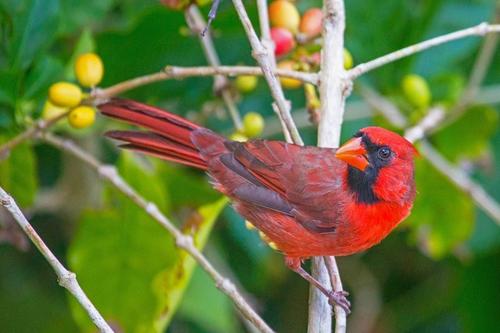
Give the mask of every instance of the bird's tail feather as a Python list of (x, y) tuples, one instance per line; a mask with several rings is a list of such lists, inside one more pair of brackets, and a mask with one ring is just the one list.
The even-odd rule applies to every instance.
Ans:
[(120, 99), (112, 99), (106, 103), (99, 106), (99, 108), (104, 115), (124, 121), (147, 129), (150, 131), (112, 131), (105, 133), (109, 137), (125, 142), (121, 147), (138, 151), (167, 160), (204, 170), (207, 170), (207, 164), (204, 158), (201, 156), (197, 146), (192, 142), (192, 133), (203, 128), (179, 116), (160, 109), (130, 100)]

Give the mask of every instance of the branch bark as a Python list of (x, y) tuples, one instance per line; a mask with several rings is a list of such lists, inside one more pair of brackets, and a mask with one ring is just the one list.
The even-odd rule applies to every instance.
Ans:
[(87, 313), (94, 324), (98, 328), (100, 332), (112, 333), (113, 331), (93, 304), (82, 289), (79, 284), (74, 273), (66, 269), (48, 247), (30, 224), (14, 200), (4, 189), (0, 187), (0, 204), (7, 209), (22, 229), (53, 269), (57, 276), (59, 285), (68, 290), (76, 299)]
[(140, 207), (149, 215), (169, 232), (174, 238), (177, 246), (187, 252), (215, 282), (217, 288), (229, 297), (240, 312), (246, 318), (261, 332), (272, 333), (273, 331), (260, 317), (247, 302), (230, 280), (219, 273), (199, 250), (195, 247), (192, 237), (184, 234), (171, 223), (166, 216), (162, 214), (155, 204), (146, 200), (129, 185), (118, 173), (115, 167), (111, 165), (104, 165), (93, 156), (88, 153), (69, 140), (63, 139), (51, 134), (47, 133), (42, 136), (43, 140), (57, 148), (66, 152), (74, 156), (88, 165), (118, 190)]
[[(339, 145), (346, 96), (344, 80), (345, 72), (343, 64), (344, 33), (345, 27), (345, 17), (344, 2), (340, 0), (325, 0), (323, 7), (323, 37), (324, 43), (321, 56), (320, 93), (321, 109), (318, 136), (318, 145), (322, 147), (338, 147)], [(331, 310), (327, 300), (315, 287), (311, 286), (310, 293), (308, 333), (314, 333), (331, 332)], [(325, 284), (329, 284), (328, 272), (321, 258), (313, 258), (312, 273), (313, 277)], [(332, 288), (336, 291), (342, 291), (342, 286), (340, 276), (334, 257), (324, 257), (333, 268), (331, 273)], [(340, 306), (334, 306), (336, 321), (335, 332), (342, 333), (346, 331), (346, 314)]]
[[(96, 89), (91, 98), (97, 101), (118, 95), (129, 90), (145, 85), (160, 81), (174, 79), (182, 79), (190, 77), (199, 77), (219, 75), (231, 76), (246, 75), (263, 75), (262, 69), (254, 66), (222, 66), (214, 67), (210, 66), (190, 67), (166, 66), (161, 72), (149, 74), (128, 80), (103, 89)], [(272, 72), (276, 75), (293, 78), (304, 82), (308, 82), (313, 84), (317, 84), (319, 76), (315, 73), (311, 73), (281, 69), (277, 69)]]
[(500, 32), (500, 24), (490, 24), (483, 22), (481, 24), (437, 37), (404, 48), (385, 55), (365, 63), (356, 66), (347, 72), (347, 78), (353, 80), (362, 75), (370, 71), (400, 59), (423, 51), (430, 48), (462, 38), (472, 36), (483, 36), (490, 33), (496, 33)]
[(242, 0), (233, 0), (233, 3), (247, 35), (252, 49), (252, 54), (262, 69), (263, 74), (267, 82), (278, 109), (281, 117), (286, 125), (286, 129), (289, 133), (294, 143), (303, 145), (303, 142), (291, 115), (291, 103), (287, 100), (286, 100), (281, 86), (273, 70), (274, 68), (272, 59), (273, 59), (269, 52), (261, 43), (255, 31), (244, 6)]
[[(220, 66), (220, 60), (216, 50), (211, 36), (210, 29), (206, 30), (204, 36), (202, 33), (207, 25), (201, 14), (197, 5), (192, 4), (185, 10), (186, 20), (189, 27), (198, 37), (206, 58), (208, 62), (212, 67), (216, 68)], [(229, 88), (229, 82), (226, 76), (220, 75), (215, 75), (214, 80), (214, 90), (216, 94), (220, 93), (223, 100), (226, 105), (229, 114), (237, 130), (241, 131), (243, 128), (241, 117)]]

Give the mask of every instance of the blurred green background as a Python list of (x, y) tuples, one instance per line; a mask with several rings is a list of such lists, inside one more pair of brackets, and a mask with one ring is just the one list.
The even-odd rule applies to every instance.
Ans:
[[(45, 143), (27, 142), (0, 161), (0, 185), (12, 194), (54, 253), (77, 274), (83, 288), (112, 325), (121, 332), (243, 332), (248, 330), (228, 299), (217, 290), (212, 281), (184, 253), (177, 251), (169, 234), (120, 193), (103, 183), (90, 168)], [(500, 227), (473, 204), (472, 200), (422, 159), (417, 162), (418, 197), (412, 216), (381, 244), (362, 254), (338, 260), (345, 286), (352, 296), (354, 313), (347, 319), (350, 332), (491, 332), (498, 328), (498, 310), (500, 306)], [(188, 66), (207, 65), (197, 37), (187, 33), (183, 12), (171, 11), (152, 0), (0, 0), (0, 143), (19, 133), (40, 116), (50, 84), (62, 80), (74, 80), (72, 67), (76, 54), (93, 50), (101, 56), (106, 67), (102, 87), (159, 70), (165, 65)], [(100, 117), (92, 128), (76, 132), (64, 124), (56, 126), (55, 133), (72, 138), (102, 161), (113, 163), (137, 191), (154, 202), (185, 231), (195, 233), (200, 246), (206, 242), (205, 252), (214, 265), (243, 289), (264, 319), (279, 332), (302, 332), (306, 331), (308, 284), (284, 267), (281, 255), (268, 248), (255, 232), (246, 230), (243, 221), (207, 183), (204, 174), (120, 151), (100, 135), (107, 129), (123, 126)], [(0, 211), (0, 332), (91, 332), (95, 330), (75, 301), (57, 283), (53, 272), (4, 211)], [(346, 0), (347, 23), (345, 43), (358, 64), (421, 40), (493, 19), (495, 0), (460, 0), (380, 1)], [(500, 52), (496, 52), (477, 100), (462, 117), (429, 139), (446, 157), (464, 169), (500, 202), (500, 133), (497, 128), (500, 97)], [(412, 110), (402, 96), (400, 81), (407, 73), (418, 73), (428, 80), (435, 105), (451, 106), (460, 97), (481, 44), (481, 38), (468, 38), (441, 46), (378, 69), (357, 81), (372, 87), (398, 104), (414, 123), (424, 115), (426, 110)], [(228, 135), (233, 128), (220, 99), (214, 96), (211, 77), (160, 82), (128, 92), (125, 96), (164, 107)], [(223, 64), (253, 64), (247, 39), (230, 1), (224, 1), (214, 25), (215, 45)], [(264, 116), (269, 129), (275, 121), (271, 107), (271, 97), (262, 78), (254, 92), (237, 98), (241, 114), (255, 110)], [(363, 117), (345, 122), (343, 129), (343, 141), (361, 127), (374, 123), (387, 124), (361, 101), (356, 92), (347, 100), (366, 109)], [(300, 89), (286, 92), (298, 114), (304, 106), (304, 92)], [(308, 144), (315, 144), (316, 129), (304, 122), (301, 131)], [(301, 11), (321, 3), (301, 0), (296, 3)], [(256, 18), (255, 2), (246, 3), (252, 18)]]

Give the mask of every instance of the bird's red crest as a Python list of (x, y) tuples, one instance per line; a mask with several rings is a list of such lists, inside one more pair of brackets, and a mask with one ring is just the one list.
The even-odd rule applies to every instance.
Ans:
[(414, 145), (403, 137), (401, 135), (380, 127), (370, 126), (372, 127), (366, 127), (361, 130), (361, 132), (368, 136), (373, 143), (377, 145), (388, 145), (396, 154), (402, 158), (407, 158), (411, 159), (415, 156), (420, 156)]

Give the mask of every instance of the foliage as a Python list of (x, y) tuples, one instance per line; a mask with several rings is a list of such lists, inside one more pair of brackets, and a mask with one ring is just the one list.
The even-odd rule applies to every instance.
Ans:
[[(177, 249), (168, 233), (129, 200), (109, 186), (102, 188), (96, 175), (44, 145), (30, 142), (17, 146), (8, 156), (0, 156), (0, 185), (9, 191), (32, 219), (33, 224), (59, 258), (66, 258), (87, 293), (106, 317), (125, 332), (177, 331), (202, 332), (239, 332), (245, 329), (231, 304), (185, 253)], [(418, 197), (412, 214), (396, 233), (364, 255), (341, 260), (340, 265), (346, 285), (355, 298), (354, 308), (373, 310), (355, 286), (373, 284), (372, 296), (379, 289), (383, 303), (374, 331), (491, 331), (497, 317), (489, 311), (498, 308), (498, 270), (493, 268), (500, 255), (500, 228), (487, 216), (476, 208), (469, 196), (458, 189), (423, 159), (417, 161)], [(76, 83), (73, 66), (78, 55), (95, 51), (104, 61), (103, 88), (131, 78), (159, 71), (164, 65), (194, 66), (207, 64), (196, 36), (185, 33), (186, 25), (182, 12), (170, 11), (155, 0), (89, 0), (3, 0), (0, 5), (0, 144), (33, 124), (41, 115), (50, 85), (61, 80)], [(197, 247), (206, 249), (215, 266), (247, 289), (254, 296), (265, 319), (279, 332), (300, 332), (305, 331), (307, 284), (285, 270), (281, 257), (258, 240), (257, 234), (246, 230), (240, 217), (228, 208), (219, 216), (225, 204), (200, 172), (118, 151), (102, 138), (103, 130), (123, 126), (97, 116), (96, 124), (82, 133), (59, 125), (56, 133), (71, 137), (106, 163), (113, 163), (132, 186), (195, 237)], [(492, 0), (350, 1), (346, 1), (347, 24), (346, 44), (356, 65), (418, 41), (491, 19), (495, 4)], [(52, 272), (33, 248), (21, 254), (8, 243), (8, 219), (0, 211), (0, 322), (5, 332), (47, 332), (90, 331), (94, 330), (81, 308), (57, 286)], [(400, 83), (405, 74), (417, 73), (427, 80), (432, 96), (432, 106), (441, 105), (449, 112), (461, 97), (480, 44), (480, 38), (469, 38), (445, 45), (383, 67), (359, 79), (397, 103), (413, 124), (427, 114), (429, 108), (417, 109), (405, 98)], [(468, 171), (496, 200), (500, 202), (500, 141), (498, 106), (483, 101), (466, 109), (463, 116), (428, 138), (448, 160)], [(127, 92), (124, 96), (165, 107), (227, 135), (234, 131), (220, 99), (213, 95), (213, 78), (190, 78), (155, 83)], [(230, 2), (222, 2), (220, 12), (213, 23), (215, 44), (223, 64), (253, 64), (245, 34)], [(267, 86), (260, 79), (255, 89), (237, 97), (240, 113), (259, 112), (268, 124), (275, 119)], [(378, 117), (371, 117), (345, 122), (343, 129), (344, 140), (359, 128), (373, 123), (384, 124)], [(306, 104), (302, 88), (286, 91), (295, 112)], [(496, 54), (483, 85), (498, 84), (500, 61)], [(87, 183), (90, 192), (78, 195), (70, 180), (77, 178)], [(297, 1), (300, 13), (313, 6), (321, 7), (320, 0)], [(316, 131), (310, 127), (300, 130), (308, 144), (314, 144)], [(250, 15), (257, 27), (255, 4), (246, 2)], [(429, 297), (440, 301), (429, 307)], [(360, 100), (356, 93), (348, 102)], [(43, 204), (49, 198), (54, 198), (50, 205)]]

